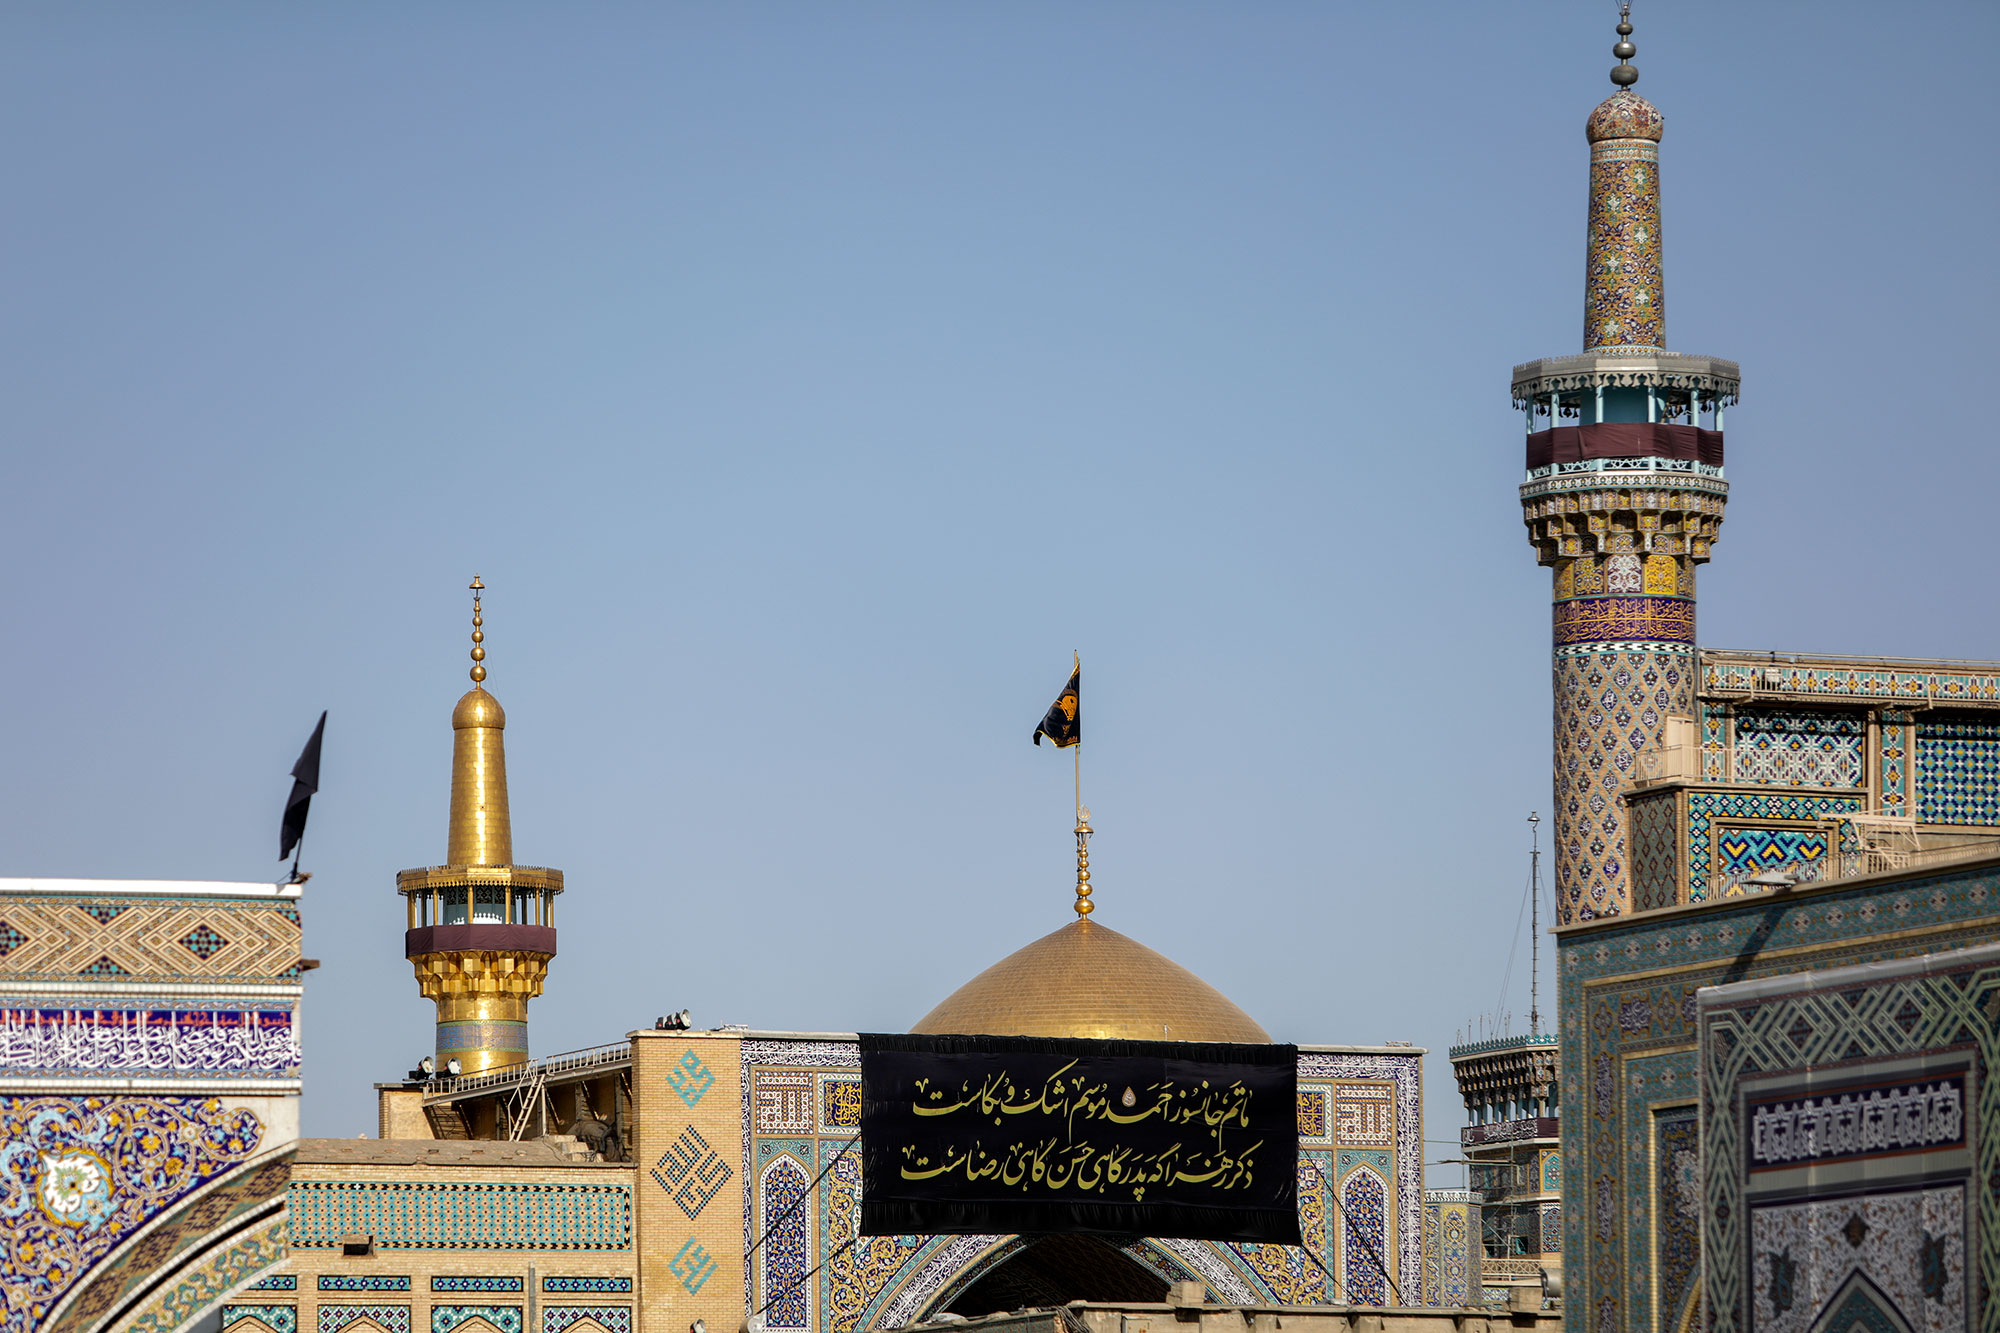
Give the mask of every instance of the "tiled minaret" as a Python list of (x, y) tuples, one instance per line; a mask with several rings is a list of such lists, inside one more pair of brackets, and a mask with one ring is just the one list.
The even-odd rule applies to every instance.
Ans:
[(471, 1073), (528, 1060), (527, 1004), (540, 993), (556, 944), (552, 905), (564, 886), (560, 870), (513, 865), (504, 746), (505, 713), (483, 685), (486, 674), (480, 579), (473, 578), (472, 687), (457, 703), (452, 716), (454, 742), (447, 864), (398, 872), (397, 886), (407, 901), (406, 955), (413, 964), (422, 994), (436, 1003), (436, 1072)]
[(1585, 127), (1591, 150), (1583, 354), (1516, 366), (1512, 384), (1514, 404), (1526, 414), (1526, 480), (1519, 493), (1537, 561), (1554, 571), (1555, 893), (1561, 923), (1618, 914), (1628, 909), (1631, 859), (1622, 789), (1639, 774), (1642, 753), (1666, 750), (1653, 764), (1695, 744), (1695, 566), (1707, 561), (1722, 520), (1727, 488), (1723, 473), (1722, 410), (1738, 398), (1740, 370), (1730, 361), (1666, 352), (1659, 148), (1664, 119), (1631, 85), (1637, 81), (1628, 9), (1618, 24), (1614, 94), (1595, 109)]

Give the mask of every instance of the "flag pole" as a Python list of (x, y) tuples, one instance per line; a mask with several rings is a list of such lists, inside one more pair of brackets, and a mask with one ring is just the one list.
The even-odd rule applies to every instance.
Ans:
[[(1086, 920), (1092, 911), (1089, 863), (1087, 844), (1092, 832), (1088, 820), (1088, 813), (1081, 801), (1080, 786), (1080, 757), (1081, 739), (1079, 726), (1077, 735), (1072, 747), (1075, 779), (1077, 860), (1076, 898), (1073, 905), (1079, 920)], [(1073, 673), (1079, 684), (1077, 711), (1080, 723), (1080, 655), (1073, 649)]]

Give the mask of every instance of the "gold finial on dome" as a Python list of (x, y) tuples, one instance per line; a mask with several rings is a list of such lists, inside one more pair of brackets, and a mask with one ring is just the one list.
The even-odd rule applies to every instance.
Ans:
[(1077, 810), (1078, 820), (1075, 830), (1077, 842), (1077, 870), (1076, 897), (1073, 907), (1079, 919), (1087, 919), (1094, 908), (1090, 900), (1091, 894), (1089, 862), (1087, 843), (1093, 831), (1089, 823), (1089, 808), (1079, 805)]
[(1613, 53), (1621, 62), (1610, 71), (1610, 80), (1620, 88), (1628, 88), (1638, 81), (1639, 73), (1630, 61), (1637, 51), (1630, 38), (1634, 30), (1630, 22), (1630, 3), (1621, 5), (1620, 21), (1616, 28), (1620, 40), (1613, 46)]
[(469, 673), (472, 681), (477, 685), (483, 683), (487, 673), (483, 665), (485, 654), (483, 646), (483, 620), (481, 612), (481, 596), (485, 586), (476, 573), (468, 587), (473, 593), (473, 628), (471, 636), (473, 644), (470, 654), (474, 664)]

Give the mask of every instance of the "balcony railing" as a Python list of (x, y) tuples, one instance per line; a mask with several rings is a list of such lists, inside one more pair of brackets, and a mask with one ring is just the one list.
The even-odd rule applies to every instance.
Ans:
[(549, 1078), (572, 1072), (629, 1063), (631, 1052), (630, 1042), (618, 1042), (494, 1068), (467, 1075), (440, 1077), (424, 1085), (424, 1096), (427, 1101), (451, 1098), (473, 1092), (503, 1089), (537, 1077)]

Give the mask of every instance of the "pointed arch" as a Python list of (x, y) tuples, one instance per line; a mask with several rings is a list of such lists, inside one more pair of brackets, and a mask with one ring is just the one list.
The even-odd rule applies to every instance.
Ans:
[(801, 1162), (786, 1153), (775, 1156), (760, 1172), (757, 1195), (757, 1232), (765, 1237), (758, 1259), (758, 1305), (763, 1307), (764, 1326), (774, 1329), (809, 1329), (815, 1303), (807, 1275), (811, 1269), (812, 1204), (808, 1196), (812, 1179)]
[(1895, 1333), (1913, 1333), (1912, 1325), (1894, 1301), (1857, 1269), (1847, 1279), (1815, 1317), (1809, 1333)]
[(1368, 1166), (1355, 1166), (1341, 1185), (1341, 1283), (1349, 1303), (1369, 1305), (1387, 1305), (1391, 1296), (1384, 1271), (1387, 1266), (1387, 1209), (1388, 1189), (1385, 1180)]

